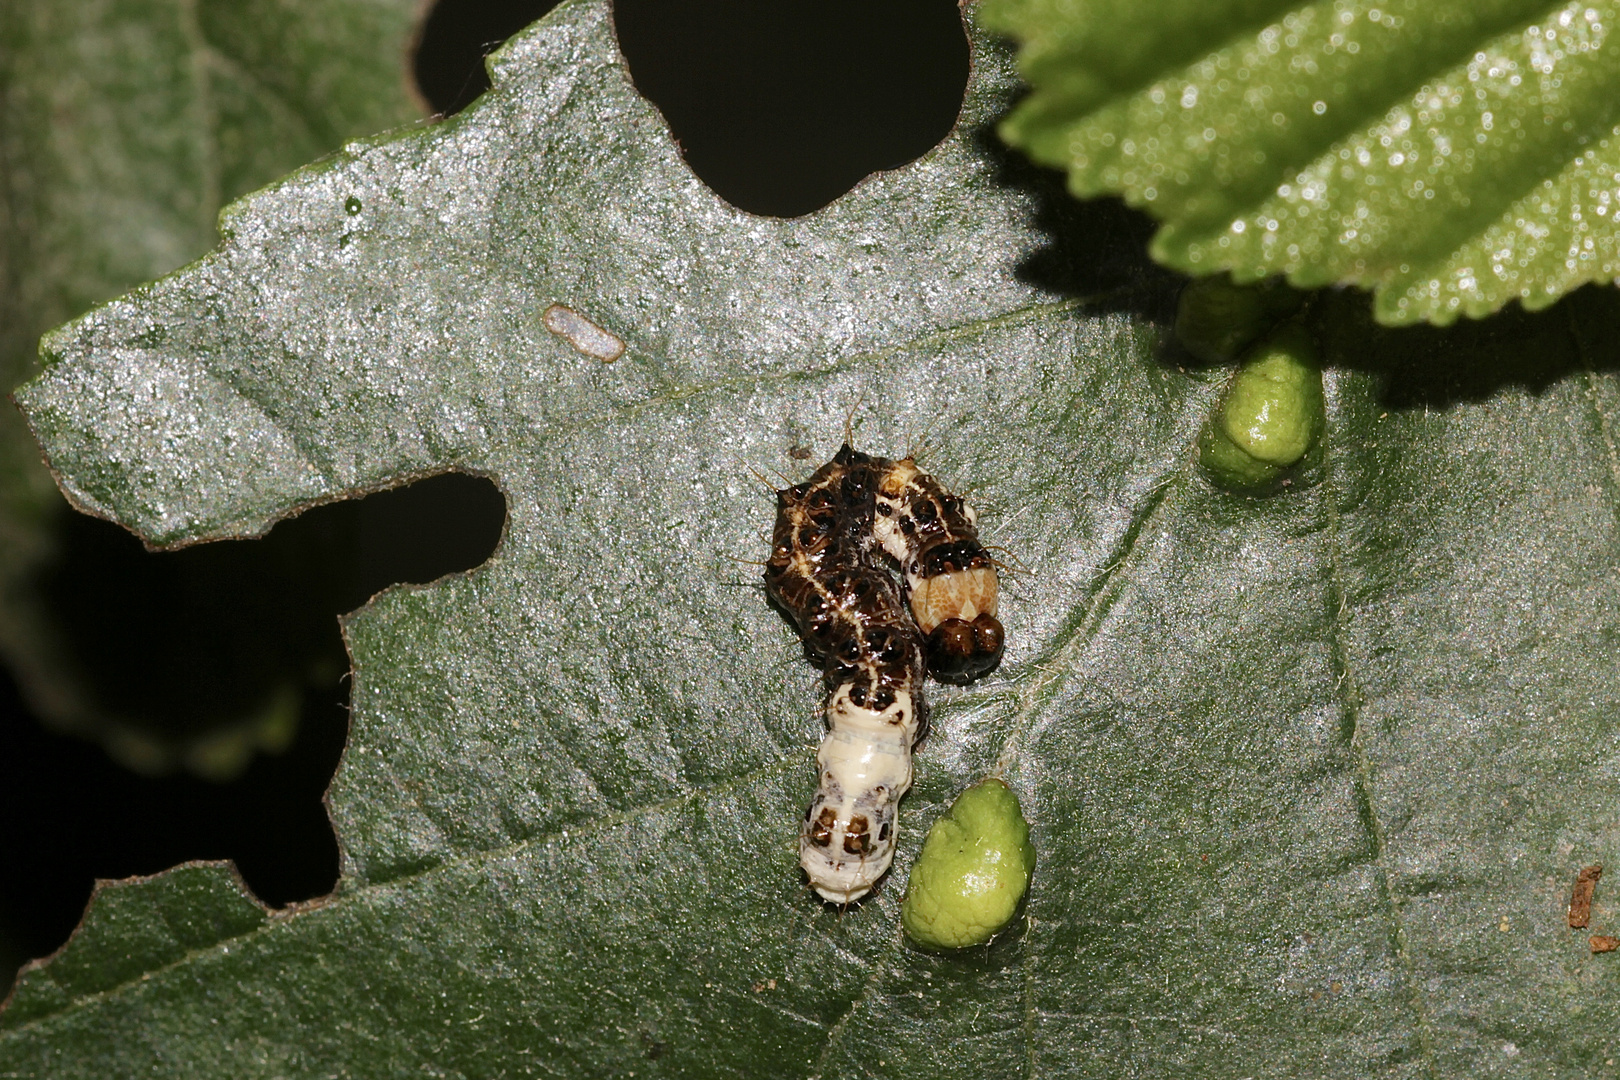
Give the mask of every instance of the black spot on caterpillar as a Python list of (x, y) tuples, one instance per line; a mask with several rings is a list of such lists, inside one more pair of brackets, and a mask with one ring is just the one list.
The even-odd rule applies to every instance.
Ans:
[(995, 565), (978, 540), (973, 509), (907, 458), (891, 460), (856, 452), (847, 443), (805, 482), (777, 491), (778, 511), (765, 578), (768, 593), (794, 620), (810, 657), (822, 666), (828, 693), (827, 732), (818, 754), (820, 787), (805, 816), (800, 845), (801, 862), (813, 887), (826, 900), (845, 904), (866, 895), (892, 862), (898, 832), (896, 804), (912, 783), (911, 749), (927, 730), (927, 712), (921, 684), (926, 674), (961, 682), (989, 672), (1001, 659), (1004, 633), (997, 619), (998, 579)]

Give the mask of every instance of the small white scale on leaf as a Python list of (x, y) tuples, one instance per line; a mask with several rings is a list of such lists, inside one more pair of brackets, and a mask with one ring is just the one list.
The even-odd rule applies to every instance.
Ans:
[(626, 347), (623, 340), (571, 309), (561, 304), (552, 304), (543, 314), (543, 323), (549, 331), (567, 340), (582, 354), (610, 363), (622, 356)]
[(818, 754), (820, 787), (804, 816), (799, 858), (812, 887), (827, 901), (846, 904), (865, 896), (891, 865), (897, 841), (897, 804), (912, 782), (911, 750), (927, 730), (927, 711), (921, 688), (925, 672), (955, 682), (983, 675), (1000, 662), (1004, 630), (997, 619), (998, 581), (995, 565), (978, 540), (973, 510), (906, 458), (896, 461), (861, 454), (846, 444), (806, 482), (777, 492), (778, 514), (765, 579), (769, 595), (791, 615), (812, 658), (823, 666), (828, 694), (826, 734)]

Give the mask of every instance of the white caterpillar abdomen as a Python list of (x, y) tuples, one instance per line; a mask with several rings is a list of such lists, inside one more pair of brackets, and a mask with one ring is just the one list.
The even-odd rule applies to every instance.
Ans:
[(893, 859), (898, 831), (897, 803), (912, 783), (912, 747), (918, 735), (918, 724), (911, 693), (899, 693), (889, 709), (879, 712), (850, 704), (849, 692), (854, 683), (835, 688), (827, 712), (828, 731), (818, 752), (820, 787), (806, 814), (806, 828), (801, 835), (800, 860), (814, 889), (826, 900), (845, 904), (866, 894), (889, 867)]

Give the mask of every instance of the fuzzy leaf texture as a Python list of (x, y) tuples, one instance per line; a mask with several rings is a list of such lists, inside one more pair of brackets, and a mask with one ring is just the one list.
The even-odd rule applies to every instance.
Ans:
[[(1607, 292), (1440, 333), (1379, 330), (1351, 293), (1321, 301), (1326, 417), (1321, 483), (1263, 500), (1225, 494), (1198, 473), (1197, 440), (1230, 372), (1168, 362), (1168, 285), (1149, 268), (1109, 260), (1132, 239), (1099, 216), (1054, 238), (1035, 223), (1086, 209), (1019, 178), (986, 134), (1016, 90), (1009, 56), (980, 43), (961, 125), (932, 153), (796, 221), (756, 218), (728, 207), (689, 173), (655, 111), (632, 90), (602, 2), (572, 0), (495, 57), (496, 89), (455, 120), (358, 144), (231, 208), (218, 252), (56, 332), (22, 403), (72, 498), (165, 544), (255, 533), (296, 508), (451, 468), (495, 477), (510, 503), (503, 544), (476, 572), (382, 594), (344, 623), (354, 665), (352, 735), (329, 799), (345, 862), (333, 897), (278, 913), (260, 912), (219, 865), (104, 887), (63, 953), (25, 971), (0, 1022), (0, 1075), (35, 1077), (336, 1075), (827, 1077), (1453, 1077), (1594, 1073), (1612, 1053), (1620, 972), (1564, 923), (1574, 871), (1613, 857), (1620, 782), (1613, 732), (1620, 708), (1615, 344), (1620, 307)], [(842, 913), (815, 902), (796, 870), (797, 821), (813, 789), (821, 680), (757, 581), (775, 507), (745, 465), (805, 475), (838, 446), (850, 410), (860, 448), (895, 455), (926, 435), (928, 467), (975, 498), (984, 532), (1023, 566), (1005, 595), (1006, 661), (975, 686), (933, 688), (934, 724), (905, 803), (897, 869), (875, 899)], [(904, 942), (898, 903), (928, 824), (967, 786), (994, 772), (1018, 793), (1038, 856), (1024, 917), (988, 947), (934, 956)], [(547, 327), (559, 303), (626, 345), (610, 364)], [(1079, 268), (1114, 267), (1112, 284), (1068, 292), (1051, 268), (1065, 249)], [(1600, 886), (1592, 932), (1620, 920)]]
[(1145, 5), (1102, 0), (985, 0), (983, 21), (1021, 41), (1020, 68), (1034, 91), (1001, 128), (1005, 137), (1040, 162), (1067, 170), (1075, 195), (1118, 194), (1163, 222), (1151, 250), (1165, 264), (1196, 275), (1229, 270), (1240, 281), (1281, 273), (1302, 288), (1351, 283), (1375, 291), (1377, 318), (1393, 325), (1483, 316), (1516, 299), (1529, 309), (1541, 309), (1585, 282), (1612, 282), (1620, 265), (1620, 9), (1616, 5), (1515, 0), (1321, 0), (1315, 3), (1233, 0)]

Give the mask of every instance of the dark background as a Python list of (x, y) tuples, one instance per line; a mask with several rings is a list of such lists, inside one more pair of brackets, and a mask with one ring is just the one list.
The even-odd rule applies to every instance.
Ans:
[[(423, 582), (482, 563), (499, 539), (506, 509), (500, 493), (486, 480), (452, 475), (304, 513), (260, 540), (218, 543), (171, 553), (150, 553), (120, 527), (64, 513), (59, 561), (40, 587), (60, 616), (90, 693), (110, 710), (182, 729), (246, 707), (279, 685), (301, 687), (300, 721), (292, 745), (279, 754), (260, 754), (228, 784), (182, 775), (146, 778), (120, 767), (94, 744), (49, 732), (28, 714), (9, 675), (0, 671), (0, 993), (10, 984), (12, 963), (57, 950), (76, 925), (95, 879), (149, 874), (192, 859), (232, 859), (257, 895), (274, 906), (324, 895), (337, 879), (337, 849), (321, 798), (341, 756), (347, 729), (347, 665), (335, 618), (395, 581)], [(796, 217), (828, 204), (873, 171), (898, 167), (928, 151), (953, 125), (968, 73), (968, 49), (957, 6), (943, 0), (618, 0), (615, 21), (636, 84), (663, 112), (690, 166), (715, 192), (740, 209), (764, 215)], [(432, 111), (452, 114), (488, 88), (481, 57), (553, 5), (493, 0), (441, 0), (425, 19), (411, 70)]]

